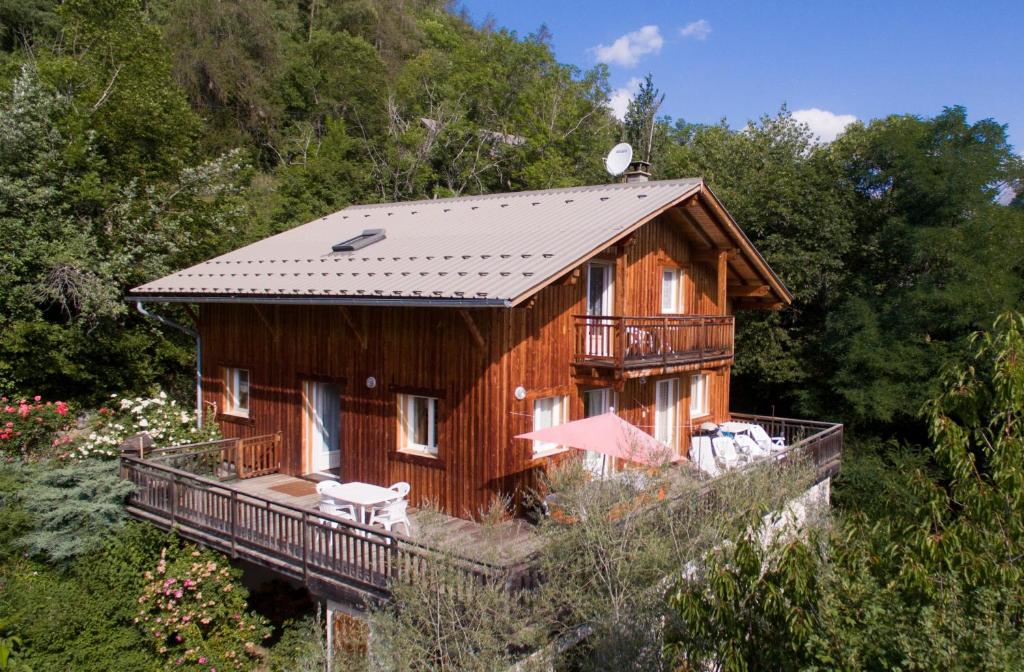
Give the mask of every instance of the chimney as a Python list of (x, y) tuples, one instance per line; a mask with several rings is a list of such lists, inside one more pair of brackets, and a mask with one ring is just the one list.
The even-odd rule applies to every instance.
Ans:
[(638, 182), (645, 182), (649, 181), (650, 175), (650, 162), (639, 160), (635, 160), (629, 164), (629, 168), (623, 174), (623, 182), (627, 183)]

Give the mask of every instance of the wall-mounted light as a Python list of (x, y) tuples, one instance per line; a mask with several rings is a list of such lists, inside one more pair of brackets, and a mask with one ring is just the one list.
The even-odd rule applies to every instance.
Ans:
[(526, 389), (522, 386), (515, 387), (514, 394), (515, 398), (520, 401), (525, 399), (527, 393)]
[(370, 376), (366, 380), (366, 387), (369, 389), (374, 389), (377, 385), (377, 381), (375, 377)]

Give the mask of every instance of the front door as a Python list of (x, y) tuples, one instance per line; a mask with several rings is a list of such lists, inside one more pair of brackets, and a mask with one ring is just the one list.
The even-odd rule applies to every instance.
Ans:
[(339, 390), (337, 384), (315, 381), (306, 381), (303, 386), (305, 425), (303, 433), (309, 471), (318, 472), (339, 468), (341, 463), (340, 438), (341, 415)]
[[(596, 318), (606, 317), (613, 315), (613, 265), (608, 262), (592, 262), (588, 264), (587, 291), (587, 317)], [(612, 356), (613, 330), (612, 320), (590, 319), (587, 335), (587, 354), (598, 356)]]
[[(587, 390), (583, 395), (584, 409), (584, 417), (596, 416), (614, 410), (612, 406), (613, 400), (613, 392), (607, 388)], [(597, 478), (603, 478), (610, 473), (610, 458), (601, 453), (594, 451), (584, 451), (584, 463), (588, 470)]]

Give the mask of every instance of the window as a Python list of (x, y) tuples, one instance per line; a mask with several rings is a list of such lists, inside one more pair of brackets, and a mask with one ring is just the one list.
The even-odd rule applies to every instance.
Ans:
[[(556, 426), (563, 422), (566, 404), (564, 396), (538, 398), (534, 401), (533, 422), (533, 431)], [(533, 451), (535, 456), (541, 454), (550, 452), (560, 449), (558, 445), (550, 442), (534, 441)]]
[(353, 251), (357, 250), (384, 239), (386, 237), (384, 229), (368, 229), (358, 235), (338, 243), (332, 246), (333, 252)]
[(587, 390), (583, 395), (584, 417), (587, 418), (603, 414), (613, 410), (614, 398), (614, 391), (608, 388)]
[(671, 448), (675, 448), (676, 444), (677, 422), (677, 411), (679, 396), (679, 380), (674, 378), (657, 381), (656, 387), (655, 424), (655, 439)]
[(401, 421), (400, 451), (419, 453), (436, 456), (438, 451), (437, 434), (437, 415), (438, 399), (432, 397), (402, 394), (398, 396), (399, 410)]
[(249, 406), (250, 388), (249, 371), (245, 369), (224, 367), (224, 398), (223, 402), (225, 414), (243, 417), (249, 417)]
[(690, 412), (691, 418), (703, 416), (708, 414), (708, 401), (707, 396), (708, 378), (708, 374), (704, 373), (691, 375), (690, 386)]
[(682, 290), (682, 282), (683, 278), (682, 271), (677, 268), (662, 268), (661, 293), (661, 313), (679, 313), (683, 312)]

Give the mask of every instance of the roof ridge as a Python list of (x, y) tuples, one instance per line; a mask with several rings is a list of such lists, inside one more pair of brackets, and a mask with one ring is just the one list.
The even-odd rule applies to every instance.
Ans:
[(578, 193), (584, 191), (594, 191), (604, 189), (638, 189), (654, 187), (668, 187), (702, 181), (703, 177), (696, 176), (664, 180), (652, 180), (644, 182), (615, 182), (604, 184), (578, 185), (569, 187), (560, 187), (536, 190), (501, 192), (427, 199), (421, 199), (410, 201), (398, 201), (375, 203), (353, 204), (331, 214), (350, 210), (361, 210), (394, 207), (419, 206), (457, 202), (466, 202), (504, 198), (520, 198), (524, 197), (550, 195), (558, 193)]

